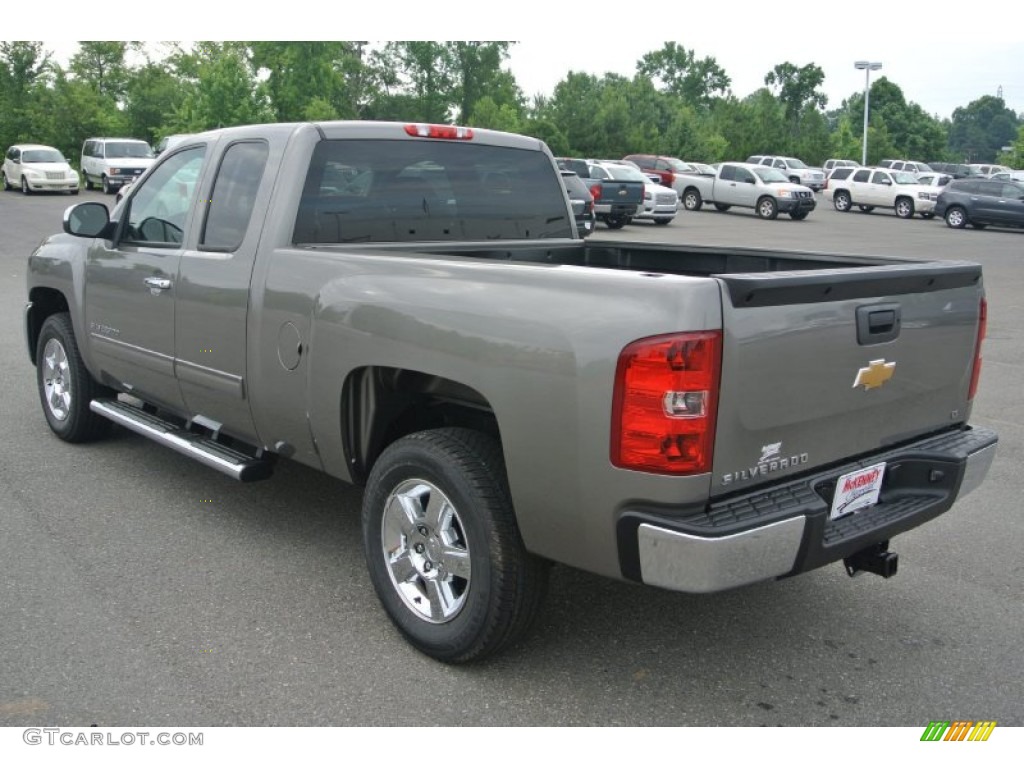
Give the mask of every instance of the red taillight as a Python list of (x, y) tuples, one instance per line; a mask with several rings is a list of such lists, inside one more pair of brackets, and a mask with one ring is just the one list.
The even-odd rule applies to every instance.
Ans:
[(596, 185), (590, 188), (591, 195), (594, 201), (596, 202), (600, 200), (602, 192), (602, 188), (600, 185)]
[(406, 124), (404, 128), (408, 135), (417, 137), (428, 138), (473, 140), (473, 129), (464, 127), (440, 124), (428, 124), (417, 123), (413, 124)]
[(987, 302), (985, 298), (980, 299), (979, 314), (979, 323), (976, 341), (975, 354), (972, 371), (968, 396), (968, 400), (973, 400), (977, 391), (982, 364), (982, 348), (983, 342), (987, 333)]
[(704, 331), (648, 338), (631, 343), (620, 354), (616, 373), (611, 435), (611, 461), (616, 467), (666, 474), (694, 474), (708, 472), (711, 468), (721, 364), (722, 331)]

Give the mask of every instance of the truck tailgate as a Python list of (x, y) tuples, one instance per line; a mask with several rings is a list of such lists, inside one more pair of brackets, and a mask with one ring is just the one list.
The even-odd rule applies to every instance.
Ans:
[(713, 465), (712, 496), (719, 496), (873, 452), (965, 422), (969, 414), (969, 394), (983, 293), (980, 266), (961, 262), (892, 265), (852, 269), (719, 275), (723, 302), (723, 341), (722, 372)]

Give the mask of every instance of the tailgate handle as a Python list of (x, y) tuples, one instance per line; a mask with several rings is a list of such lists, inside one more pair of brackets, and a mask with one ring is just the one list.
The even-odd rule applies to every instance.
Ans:
[(858, 344), (863, 345), (870, 345), (888, 342), (895, 339), (899, 336), (901, 324), (901, 308), (899, 304), (878, 304), (859, 307), (856, 312)]

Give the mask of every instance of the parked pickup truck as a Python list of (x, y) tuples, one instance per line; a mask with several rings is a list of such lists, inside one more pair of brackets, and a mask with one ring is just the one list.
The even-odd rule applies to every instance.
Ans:
[(684, 207), (690, 211), (697, 211), (706, 203), (711, 203), (720, 211), (727, 211), (733, 206), (753, 208), (759, 217), (774, 220), (780, 212), (788, 213), (795, 220), (804, 220), (816, 206), (815, 194), (812, 190), (801, 185), (791, 183), (780, 171), (766, 166), (744, 163), (721, 163), (715, 176), (693, 175), (678, 175), (676, 181), (676, 189), (680, 196)]
[(555, 161), (541, 140), (446, 125), (328, 122), (235, 127), (191, 136), (163, 154), (112, 213), (99, 201), (68, 208), (62, 233), (51, 236), (29, 257), (25, 327), (44, 417), (55, 436), (72, 444), (101, 438), (113, 422), (242, 481), (266, 479), (278, 460), (290, 459), (363, 487), (363, 543), (371, 581), (389, 618), (416, 648), (448, 663), (484, 657), (519, 637), (539, 608), (551, 560), (611, 577), (690, 592), (713, 592), (843, 562), (849, 572), (895, 573), (891, 537), (931, 520), (981, 483), (995, 454), (996, 434), (968, 425), (980, 370), (986, 313), (981, 268), (976, 264), (579, 239)]
[(645, 193), (646, 177), (635, 176), (623, 169), (619, 172), (608, 171), (608, 164), (576, 158), (558, 158), (559, 168), (574, 170), (587, 185), (594, 199), (595, 215), (611, 229), (620, 229), (630, 222), (634, 216), (643, 211)]

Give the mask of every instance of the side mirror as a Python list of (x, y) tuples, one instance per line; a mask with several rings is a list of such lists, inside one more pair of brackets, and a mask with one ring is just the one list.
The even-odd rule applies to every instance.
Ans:
[(95, 202), (86, 202), (71, 206), (64, 212), (63, 221), (63, 230), (68, 234), (80, 237), (94, 238), (105, 235), (110, 223), (109, 212), (105, 204)]

